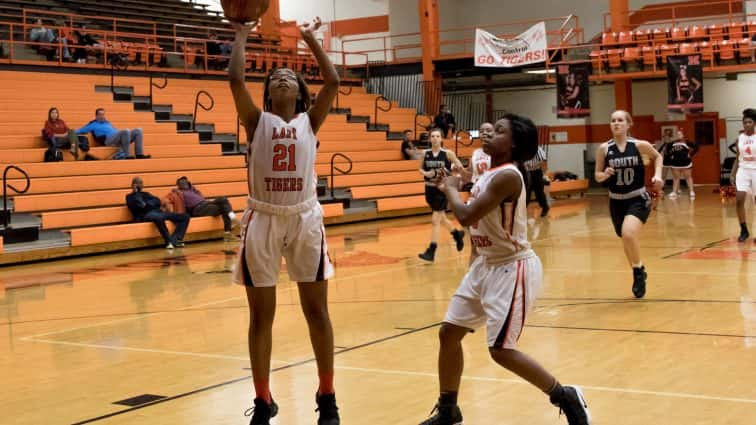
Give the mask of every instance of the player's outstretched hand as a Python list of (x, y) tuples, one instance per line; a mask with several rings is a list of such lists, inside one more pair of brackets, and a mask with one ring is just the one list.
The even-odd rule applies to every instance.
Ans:
[(314, 36), (314, 32), (318, 30), (322, 25), (322, 21), (320, 17), (316, 17), (312, 22), (308, 22), (299, 26), (299, 29), (303, 37)]

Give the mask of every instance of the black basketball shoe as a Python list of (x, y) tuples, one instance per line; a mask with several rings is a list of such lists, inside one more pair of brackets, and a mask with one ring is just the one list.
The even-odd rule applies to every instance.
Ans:
[(460, 408), (455, 404), (450, 404), (444, 405), (437, 403), (431, 413), (431, 417), (421, 423), (420, 425), (463, 425), (463, 419)]
[(456, 243), (456, 247), (457, 251), (462, 251), (464, 248), (464, 238), (465, 232), (462, 230), (455, 230), (451, 232), (451, 233)]
[(632, 292), (636, 298), (643, 298), (646, 292), (646, 282), (647, 274), (643, 265), (642, 267), (638, 268), (633, 267), (633, 281)]
[(587, 404), (580, 388), (575, 386), (564, 386), (561, 397), (557, 400), (552, 399), (551, 402), (556, 406), (560, 408), (560, 414), (564, 413), (568, 420), (568, 425), (591, 425), (591, 416), (587, 406)]
[(318, 406), (316, 410), (319, 414), (318, 425), (340, 425), (340, 418), (338, 412), (338, 408), (336, 404), (335, 394), (324, 394), (322, 395), (316, 395), (316, 402)]
[(254, 407), (249, 409), (245, 412), (245, 416), (252, 416), (250, 423), (250, 425), (270, 425), (270, 419), (276, 416), (278, 412), (278, 405), (273, 401), (269, 404), (264, 400), (260, 398), (254, 398)]
[(741, 232), (738, 238), (738, 242), (744, 242), (748, 239), (750, 235), (748, 230), (746, 229), (741, 229)]
[(424, 253), (418, 255), (419, 258), (426, 261), (433, 262), (435, 257), (435, 252), (437, 248), (437, 244), (435, 243), (431, 243)]

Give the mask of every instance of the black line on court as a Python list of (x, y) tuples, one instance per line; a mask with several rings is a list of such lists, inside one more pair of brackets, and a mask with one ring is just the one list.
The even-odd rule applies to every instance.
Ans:
[(717, 337), (742, 338), (756, 338), (756, 335), (753, 336), (749, 335), (727, 334), (704, 333), (673, 331), (661, 331), (653, 330), (631, 329), (607, 328), (574, 327), (550, 325), (540, 325), (526, 324), (525, 327), (554, 329), (571, 330), (594, 331), (630, 333), (662, 334), (669, 335), (698, 336)]
[[(141, 405), (73, 423), (72, 425), (80, 425), (92, 423), (124, 414), (148, 407), (174, 400), (186, 397), (243, 381), (251, 379), (250, 375), (208, 386), (199, 388), (194, 390), (165, 398)], [(385, 337), (347, 348), (336, 351), (334, 355), (337, 355), (378, 344), (440, 326), (442, 322), (438, 322), (409, 331)], [(314, 362), (315, 358), (308, 359), (271, 369), (271, 373), (278, 372)]]
[[(712, 242), (708, 243), (697, 249), (701, 252), (705, 251), (707, 249), (712, 248), (721, 243), (730, 240), (730, 238), (726, 238)], [(697, 248), (687, 248), (687, 249), (677, 252), (661, 257), (661, 259), (667, 259), (678, 256), (696, 249)]]
[(723, 242), (730, 240), (730, 238), (726, 238), (721, 240), (716, 241), (706, 244), (702, 247), (700, 249), (701, 252), (705, 251), (707, 249), (712, 248), (717, 245)]
[(416, 328), (404, 327), (394, 327), (395, 330), (413, 330)]

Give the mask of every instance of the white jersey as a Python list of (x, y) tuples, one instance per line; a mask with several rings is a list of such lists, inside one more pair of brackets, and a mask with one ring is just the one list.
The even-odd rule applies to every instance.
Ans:
[(490, 156), (484, 152), (482, 148), (477, 148), (473, 153), (471, 158), (472, 172), (472, 182), (475, 183), (479, 178), (482, 174), (490, 168)]
[(317, 150), (317, 139), (312, 129), (308, 113), (300, 113), (287, 124), (281, 117), (264, 111), (260, 117), (253, 139), (248, 148), (248, 175), (250, 190), (250, 197), (256, 200), (275, 205), (296, 205), (316, 197), (316, 182), (315, 166)]
[(738, 168), (753, 170), (756, 170), (756, 133), (749, 136), (744, 133), (740, 133), (738, 140), (738, 150), (739, 154), (738, 163)]
[(497, 174), (504, 172), (516, 172), (522, 183), (522, 189), (518, 198), (515, 202), (507, 202), (492, 210), (470, 228), (471, 241), (476, 248), (479, 255), (486, 257), (487, 261), (493, 263), (506, 263), (530, 257), (535, 255), (527, 239), (526, 187), (522, 175), (514, 164), (506, 164), (490, 170), (482, 175), (472, 188), (470, 201), (483, 192), (487, 190), (490, 182)]

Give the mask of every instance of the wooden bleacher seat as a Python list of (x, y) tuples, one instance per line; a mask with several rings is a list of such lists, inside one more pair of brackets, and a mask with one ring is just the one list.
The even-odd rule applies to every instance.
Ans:
[(549, 187), (549, 193), (551, 197), (567, 196), (578, 193), (582, 195), (586, 192), (589, 186), (589, 180), (585, 179), (577, 179), (579, 180), (555, 181), (551, 181)]

